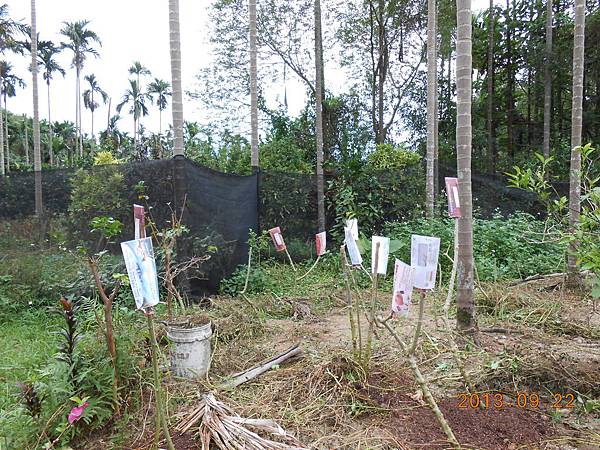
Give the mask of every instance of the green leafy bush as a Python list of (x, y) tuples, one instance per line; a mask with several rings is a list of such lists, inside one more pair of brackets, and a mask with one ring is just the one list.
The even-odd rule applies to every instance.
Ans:
[(375, 170), (401, 170), (418, 164), (422, 156), (415, 152), (409, 151), (401, 147), (395, 147), (390, 144), (378, 144), (375, 150), (367, 156), (367, 162), (370, 167)]
[(124, 217), (127, 213), (127, 199), (124, 175), (117, 166), (98, 166), (88, 171), (82, 169), (76, 172), (71, 181), (73, 188), (71, 195), (69, 209), (71, 225), (71, 232), (77, 241), (94, 242), (89, 225), (92, 219), (96, 217), (106, 216), (118, 218)]
[[(473, 227), (474, 247), (474, 255), (478, 276), (482, 281), (495, 280), (518, 279), (537, 274), (552, 273), (563, 269), (566, 247), (564, 243), (543, 241), (544, 229), (544, 222), (524, 213), (520, 213), (506, 218), (497, 216), (492, 219), (475, 219)], [(454, 224), (452, 219), (437, 219), (432, 220), (420, 219), (408, 222), (386, 224), (385, 235), (400, 241), (400, 245), (394, 256), (408, 263), (410, 262), (410, 235), (417, 234), (441, 237), (440, 262), (446, 280), (452, 267)]]
[[(247, 273), (247, 265), (240, 265), (229, 278), (221, 281), (221, 292), (234, 297), (240, 294), (244, 289)], [(260, 293), (272, 288), (272, 283), (268, 276), (267, 272), (260, 266), (253, 265), (251, 266), (246, 293)]]

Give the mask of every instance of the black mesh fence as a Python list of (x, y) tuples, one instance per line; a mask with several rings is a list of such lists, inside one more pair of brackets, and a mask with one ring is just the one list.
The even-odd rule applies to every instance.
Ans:
[[(132, 203), (145, 204), (158, 228), (168, 225), (172, 210), (185, 201), (183, 222), (190, 231), (180, 246), (183, 257), (211, 253), (211, 259), (191, 275), (191, 293), (213, 292), (218, 288), (219, 282), (247, 260), (248, 229), (259, 231), (275, 226), (281, 227), (293, 258), (310, 257), (314, 235), (317, 231), (316, 177), (311, 175), (263, 171), (250, 176), (223, 174), (183, 159), (159, 160), (109, 166), (98, 166), (83, 170), (52, 170), (41, 173), (45, 215), (62, 217), (68, 228), (71, 242), (89, 239), (89, 221), (97, 215), (109, 215), (119, 219), (125, 226), (123, 236), (133, 236)], [(399, 221), (422, 215), (424, 199), (424, 177), (422, 168), (414, 167), (403, 171), (371, 173), (358, 179), (330, 173), (326, 177), (327, 229), (335, 231), (341, 225), (335, 222), (349, 197), (355, 206), (372, 215), (363, 228), (378, 233), (386, 221)], [(505, 177), (473, 173), (474, 212), (483, 218), (497, 214), (508, 215), (519, 210), (542, 215), (543, 209), (532, 195), (508, 187)], [(0, 178), (0, 220), (31, 216), (35, 213), (34, 173), (19, 173)], [(454, 171), (441, 167), (439, 187), (444, 187), (444, 176), (456, 176)]]

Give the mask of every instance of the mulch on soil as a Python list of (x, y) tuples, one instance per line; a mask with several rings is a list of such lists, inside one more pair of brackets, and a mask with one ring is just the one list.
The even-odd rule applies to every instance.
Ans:
[[(540, 410), (531, 410), (514, 407), (496, 408), (459, 408), (462, 399), (457, 397), (438, 400), (439, 406), (459, 442), (466, 448), (493, 450), (506, 450), (529, 444), (535, 444), (554, 435), (554, 428), (549, 417)], [(412, 383), (412, 376), (397, 374), (399, 389), (390, 389), (388, 377), (382, 378), (381, 374), (375, 374), (362, 392), (375, 404), (389, 411), (379, 425), (388, 430), (400, 441), (405, 442), (409, 447), (433, 450), (450, 448), (446, 438), (433, 412), (413, 391), (403, 390), (402, 386), (409, 390)]]

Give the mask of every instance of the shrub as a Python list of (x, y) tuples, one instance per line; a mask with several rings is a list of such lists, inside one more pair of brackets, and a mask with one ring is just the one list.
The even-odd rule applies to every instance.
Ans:
[[(478, 275), (481, 281), (524, 278), (531, 275), (549, 273), (561, 270), (564, 265), (565, 245), (559, 242), (540, 242), (544, 229), (544, 223), (525, 213), (521, 213), (505, 218), (498, 215), (492, 219), (474, 219), (474, 256)], [(386, 224), (385, 232), (388, 237), (400, 240), (400, 247), (394, 256), (408, 263), (410, 262), (410, 234), (417, 234), (441, 237), (440, 262), (445, 280), (449, 276), (453, 263), (445, 254), (453, 255), (454, 223), (452, 219), (436, 219), (432, 220), (421, 219), (409, 222)]]
[[(240, 265), (233, 273), (230, 277), (221, 282), (221, 292), (234, 297), (240, 294), (244, 289), (247, 273), (247, 265)], [(256, 265), (252, 265), (250, 271), (246, 293), (258, 293), (263, 292), (271, 288), (272, 284), (266, 271), (261, 267)]]
[(402, 147), (395, 147), (390, 144), (378, 144), (375, 150), (367, 156), (367, 163), (369, 167), (375, 170), (401, 170), (416, 165), (420, 162), (421, 157), (418, 153), (406, 150)]

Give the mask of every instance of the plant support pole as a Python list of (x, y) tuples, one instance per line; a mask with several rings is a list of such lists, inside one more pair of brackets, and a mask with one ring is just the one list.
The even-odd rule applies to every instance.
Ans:
[(294, 264), (290, 254), (289, 253), (289, 252), (286, 247), (285, 250), (285, 252), (288, 258), (292, 268), (295, 272), (297, 270)]
[(367, 334), (367, 338), (364, 363), (365, 372), (367, 372), (371, 357), (372, 337), (376, 319), (375, 312), (377, 304), (378, 276), (378, 264), (380, 244), (378, 241), (375, 248), (375, 253), (374, 260), (372, 263), (373, 268), (372, 281), (372, 295), (369, 316), (369, 324)]
[(153, 316), (154, 318), (154, 311), (150, 308), (146, 313), (148, 326), (150, 337), (152, 363), (153, 367), (154, 381), (157, 415), (157, 428), (160, 421), (167, 443), (168, 450), (175, 450), (168, 427), (167, 420), (165, 416), (164, 404), (163, 404), (161, 384), (157, 358), (157, 351), (158, 347), (155, 334)]
[(360, 348), (358, 345), (357, 333), (354, 312), (354, 303), (352, 297), (351, 287), (348, 274), (348, 263), (345, 251), (345, 245), (340, 246), (341, 261), (343, 269), (344, 279), (346, 290), (346, 302), (348, 306), (348, 316), (350, 324), (353, 350), (353, 353), (356, 360), (360, 360)]

